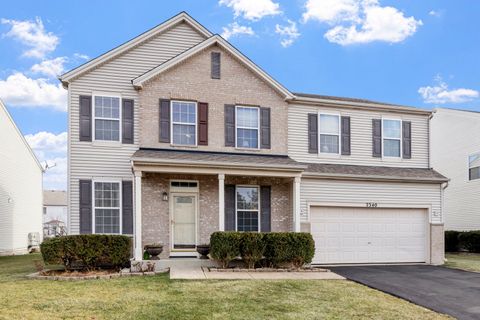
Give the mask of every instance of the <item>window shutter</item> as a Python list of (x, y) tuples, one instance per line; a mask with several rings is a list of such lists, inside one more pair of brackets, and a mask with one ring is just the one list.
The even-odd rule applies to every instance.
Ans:
[(372, 119), (372, 156), (375, 157), (382, 157), (382, 126), (381, 119)]
[(220, 52), (211, 52), (211, 78), (214, 79), (220, 79), (221, 64), (220, 60), (221, 54)]
[(225, 105), (225, 111), (224, 109), (225, 115), (225, 146), (228, 147), (235, 147), (235, 105)]
[(351, 153), (351, 143), (350, 122), (350, 117), (345, 116), (341, 116), (341, 154), (344, 155), (350, 155)]
[(159, 129), (160, 133), (159, 137), (159, 141), (161, 142), (170, 143), (170, 100), (162, 99), (160, 99), (160, 109), (159, 120), (160, 118)]
[(225, 216), (225, 231), (235, 231), (235, 206), (236, 208), (235, 201), (235, 185), (226, 185), (224, 186), (225, 202), (225, 206), (224, 210)]
[(79, 180), (79, 204), (80, 218), (79, 216), (80, 222), (80, 234), (92, 234), (92, 180)]
[(79, 99), (80, 110), (79, 111), (80, 115), (79, 120), (80, 120), (79, 127), (79, 141), (92, 141), (92, 96), (80, 96)]
[(270, 108), (269, 108), (264, 107), (260, 108), (260, 136), (261, 140), (260, 147), (263, 149), (270, 149), (271, 147), (271, 131)]
[(204, 103), (200, 102), (199, 104), (198, 102), (198, 145), (208, 145), (208, 103)]
[(411, 159), (412, 152), (411, 151), (411, 122), (409, 121), (404, 121), (402, 122), (403, 136), (403, 158), (406, 159)]
[(260, 224), (261, 222), (260, 228), (261, 232), (270, 232), (271, 230), (271, 187), (269, 186), (261, 186), (260, 189), (260, 202), (261, 200), (260, 209)]
[(134, 142), (134, 99), (122, 99), (122, 143), (127, 144), (133, 144)]
[(122, 181), (122, 234), (133, 234), (133, 185), (132, 181)]
[(314, 113), (309, 113), (308, 116), (308, 147), (309, 153), (318, 153), (318, 114)]

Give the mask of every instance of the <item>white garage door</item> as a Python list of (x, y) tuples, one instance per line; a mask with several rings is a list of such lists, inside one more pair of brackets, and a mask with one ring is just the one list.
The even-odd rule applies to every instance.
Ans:
[(323, 264), (352, 263), (378, 263), (425, 262), (427, 251), (427, 209), (364, 208), (342, 207), (311, 207), (310, 213), (311, 217), (311, 232), (315, 242), (315, 255), (312, 263)]

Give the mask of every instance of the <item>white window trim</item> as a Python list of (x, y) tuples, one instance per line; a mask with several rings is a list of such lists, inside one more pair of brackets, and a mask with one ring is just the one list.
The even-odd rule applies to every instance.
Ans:
[[(382, 159), (392, 159), (397, 160), (402, 159), (403, 151), (403, 147), (402, 143), (403, 139), (403, 120), (399, 118), (392, 118), (382, 117), (382, 126), (381, 130), (382, 140)], [(385, 127), (383, 122), (387, 120), (388, 121), (399, 121), (400, 123), (400, 138), (397, 138), (385, 137), (384, 130)], [(385, 146), (384, 141), (385, 139), (390, 140), (399, 140), (400, 149), (399, 151), (399, 155), (398, 157), (394, 156), (385, 156)]]
[[(172, 146), (198, 147), (198, 127), (197, 129), (198, 123), (198, 104), (196, 101), (182, 100), (171, 100), (170, 103), (170, 138), (170, 142)], [(193, 103), (195, 106), (195, 119), (194, 123), (176, 122), (173, 121), (173, 104), (174, 102), (181, 103)], [(174, 124), (181, 125), (186, 125), (193, 126), (196, 128), (194, 129), (195, 135), (195, 144), (192, 145), (188, 144), (180, 144), (174, 143), (173, 130)]]
[[(341, 115), (338, 113), (332, 113), (319, 111), (318, 114), (317, 120), (318, 134), (318, 143), (317, 147), (318, 151), (318, 154), (324, 156), (334, 156), (336, 157), (341, 155)], [(321, 149), (321, 141), (320, 137), (322, 134), (321, 130), (320, 121), (321, 115), (335, 116), (338, 117), (338, 152), (336, 153), (330, 153), (322, 152)], [(334, 134), (328, 133), (324, 133), (328, 135), (332, 135)]]
[[(123, 197), (122, 190), (122, 180), (116, 179), (93, 179), (92, 182), (92, 234), (102, 234), (123, 235), (123, 209), (122, 211), (123, 206), (122, 197)], [(95, 209), (97, 208), (95, 205), (95, 183), (115, 183), (119, 184), (119, 208), (118, 206), (119, 212), (119, 233), (97, 233), (95, 229), (95, 213), (96, 215)], [(117, 207), (97, 207), (103, 209), (117, 209)]]
[(470, 165), (470, 157), (474, 155), (480, 155), (480, 152), (476, 152), (468, 154), (467, 159), (467, 182), (472, 182), (476, 181), (480, 182), (480, 178), (478, 179), (470, 179), (470, 169), (476, 168), (480, 167), (480, 166), (476, 166), (472, 167)]
[(261, 201), (260, 196), (260, 186), (258, 185), (235, 185), (235, 231), (238, 231), (238, 217), (237, 212), (238, 214), (238, 209), (237, 204), (238, 206), (237, 197), (237, 188), (257, 188), (258, 196), (258, 206), (257, 210), (240, 210), (243, 211), (257, 211), (258, 221), (258, 225), (257, 232), (261, 232), (261, 222), (260, 217), (261, 219), (260, 212)]
[[(260, 108), (255, 106), (236, 105), (235, 108), (235, 148), (237, 149), (252, 150), (260, 150), (260, 144), (261, 140), (260, 133)], [(253, 109), (257, 110), (257, 128), (254, 128), (238, 126), (237, 122), (238, 118), (238, 108)], [(253, 148), (238, 146), (238, 129), (257, 130), (257, 148)]]
[[(103, 92), (96, 92), (92, 94), (92, 114), (93, 118), (92, 125), (92, 133), (93, 137), (92, 141), (96, 143), (107, 144), (122, 144), (122, 121), (123, 117), (122, 110), (122, 97), (121, 95)], [(119, 118), (117, 119), (114, 118), (96, 117), (95, 110), (95, 97), (99, 97), (118, 98), (119, 100)], [(100, 140), (96, 139), (95, 123), (97, 119), (100, 120), (110, 120), (119, 121), (119, 140)]]

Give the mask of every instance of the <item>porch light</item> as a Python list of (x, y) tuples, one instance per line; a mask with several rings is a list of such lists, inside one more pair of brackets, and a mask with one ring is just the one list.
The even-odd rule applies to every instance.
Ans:
[(162, 200), (164, 201), (168, 201), (168, 193), (167, 192), (163, 192), (162, 196)]

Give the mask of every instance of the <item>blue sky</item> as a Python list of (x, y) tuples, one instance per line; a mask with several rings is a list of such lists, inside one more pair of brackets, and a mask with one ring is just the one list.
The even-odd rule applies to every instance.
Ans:
[(223, 34), (234, 45), (291, 91), (362, 98), (427, 108), (439, 106), (480, 111), (480, 35), (480, 1), (459, 1), (433, 0), (410, 1), (344, 0), (298, 0), (290, 1), (274, 0), (146, 1), (136, 0), (133, 7), (130, 1), (71, 1), (60, 4), (56, 1), (10, 1), (3, 3), (0, 15), (0, 98), (4, 101), (17, 124), (35, 150), (41, 161), (57, 165), (45, 175), (45, 188), (65, 188), (67, 121), (65, 98), (67, 92), (60, 87), (55, 75), (78, 65), (130, 39), (182, 11), (186, 11), (214, 33)]

